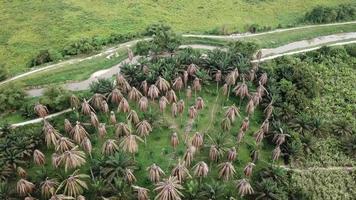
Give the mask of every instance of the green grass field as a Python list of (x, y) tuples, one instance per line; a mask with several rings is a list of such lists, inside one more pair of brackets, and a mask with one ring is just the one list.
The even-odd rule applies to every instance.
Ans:
[(1, 1), (0, 6), (0, 23), (2, 27), (0, 31), (0, 63), (5, 65), (12, 75), (28, 70), (26, 64), (39, 50), (52, 48), (57, 49), (72, 41), (85, 37), (100, 35), (106, 36), (112, 33), (124, 33), (142, 31), (147, 25), (161, 21), (171, 25), (177, 32), (188, 32), (201, 33), (224, 27), (228, 32), (235, 31), (245, 31), (246, 25), (255, 24), (276, 27), (280, 24), (286, 26), (298, 24), (307, 11), (318, 5), (324, 5), (333, 6), (344, 3), (352, 3), (352, 0), (316, 0), (312, 1), (306, 0), (281, 0), (251, 1), (243, 0), (197, 1), (190, 1), (186, 0), (169, 2), (160, 0), (128, 1), (123, 2), (109, 1), (104, 2), (76, 0), (56, 1), (52, 0), (46, 1), (33, 0), (35, 1)]

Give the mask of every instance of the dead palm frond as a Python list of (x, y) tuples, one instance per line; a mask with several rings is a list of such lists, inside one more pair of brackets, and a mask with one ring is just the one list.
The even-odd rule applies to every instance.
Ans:
[(148, 107), (148, 99), (144, 96), (142, 97), (141, 98), (138, 103), (139, 109), (144, 112), (146, 112)]
[(99, 126), (99, 122), (98, 118), (94, 112), (91, 112), (90, 117), (92, 126), (97, 127)]
[(172, 118), (173, 117), (177, 117), (178, 113), (178, 108), (176, 103), (173, 103), (171, 109)]
[(153, 84), (149, 87), (148, 92), (148, 98), (149, 96), (152, 100), (158, 98), (158, 97), (160, 93), (159, 89)]
[(132, 87), (128, 95), (128, 98), (133, 101), (138, 101), (142, 96), (141, 92), (134, 87)]
[(115, 123), (116, 125), (117, 119), (116, 121), (116, 116), (113, 110), (112, 112), (111, 110), (110, 115), (110, 123), (114, 125)]
[(231, 105), (233, 106), (228, 107), (227, 111), (225, 113), (225, 117), (229, 118), (232, 121), (230, 122), (234, 122), (236, 118), (237, 115), (239, 117), (240, 116), (239, 112), (240, 112), (238, 107), (234, 106), (236, 105)]
[(203, 109), (205, 104), (204, 105), (204, 100), (200, 97), (199, 97), (196, 99), (195, 106), (197, 109), (198, 110), (199, 110)]
[(254, 163), (250, 162), (249, 162), (244, 169), (244, 172), (245, 176), (250, 177), (252, 175), (252, 171), (255, 165)]
[(116, 79), (116, 85), (118, 88), (120, 90), (125, 93), (126, 93), (131, 90), (131, 87), (127, 81), (122, 74), (117, 74)]
[(171, 145), (175, 150), (176, 148), (177, 147), (179, 143), (179, 139), (177, 134), (178, 133), (174, 132), (171, 137)]
[(146, 80), (145, 80), (141, 82), (140, 87), (143, 92), (144, 95), (147, 95), (148, 91), (148, 84)]
[(178, 164), (172, 169), (172, 171), (171, 175), (175, 177), (177, 177), (178, 180), (181, 184), (185, 178), (190, 177), (191, 177), (189, 173), (189, 171), (186, 167), (186, 165), (184, 161), (183, 162), (179, 161), (178, 160)]
[(79, 195), (76, 200), (86, 200), (86, 199), (83, 195)]
[(189, 146), (186, 150), (186, 151), (183, 156), (183, 158), (185, 166), (190, 167), (191, 164), (194, 158), (194, 155), (196, 150), (194, 146)]
[(258, 104), (262, 101), (262, 97), (260, 93), (256, 92), (255, 94), (254, 92), (251, 98), (255, 106), (260, 105)]
[(262, 141), (264, 137), (264, 131), (261, 129), (260, 129), (253, 135), (255, 136), (256, 144), (260, 144)]
[(215, 81), (218, 82), (220, 82), (222, 79), (222, 74), (221, 70), (217, 70), (217, 73), (216, 71), (214, 78), (215, 76)]
[(216, 161), (214, 162), (218, 161), (219, 157), (220, 157), (221, 153), (218, 149), (216, 145), (212, 145), (210, 146), (209, 155), (209, 159), (212, 161)]
[(187, 99), (190, 99), (192, 96), (192, 91), (190, 86), (188, 86), (186, 90), (186, 95)]
[(191, 106), (189, 109), (188, 114), (189, 112), (189, 118), (192, 119), (196, 118), (196, 117), (198, 113), (197, 112), (197, 108), (196, 110), (195, 106)]
[(234, 147), (232, 147), (232, 148), (228, 150), (227, 155), (227, 160), (232, 162), (232, 161), (236, 160), (237, 154), (236, 148)]
[(173, 86), (174, 89), (179, 91), (183, 89), (184, 85), (183, 81), (181, 77), (177, 77), (174, 81), (172, 86)]
[(35, 188), (35, 185), (31, 182), (28, 181), (24, 179), (20, 179), (17, 183), (16, 187), (17, 193), (21, 196), (26, 196), (33, 192)]
[(115, 135), (118, 137), (126, 136), (130, 134), (131, 134), (131, 129), (128, 124), (126, 124), (121, 122), (116, 125)]
[(84, 99), (81, 105), (81, 110), (84, 115), (90, 115), (91, 112), (94, 111), (94, 110), (86, 99)]
[(159, 101), (159, 107), (161, 112), (163, 112), (165, 109), (168, 103), (168, 101), (166, 97), (164, 96), (162, 96)]
[(59, 184), (55, 179), (50, 179), (47, 177), (45, 181), (43, 181), (40, 185), (42, 198), (43, 196), (46, 200), (47, 199), (55, 194), (57, 188)]
[(229, 88), (227, 84), (224, 84), (222, 88), (223, 94), (225, 96), (227, 96), (229, 92)]
[(39, 103), (37, 103), (34, 108), (34, 110), (37, 115), (42, 118), (48, 115), (49, 111), (48, 111), (47, 107)]
[(143, 142), (144, 142), (139, 136), (131, 134), (130, 134), (126, 136), (125, 136), (121, 142), (120, 145), (124, 152), (128, 152), (132, 154), (137, 153), (138, 151), (138, 147), (137, 140)]
[(208, 165), (203, 161), (198, 162), (193, 168), (195, 177), (196, 176), (197, 177), (206, 177), (208, 175), (209, 169)]
[(281, 154), (281, 150), (279, 145), (278, 144), (272, 152), (272, 160), (274, 161), (278, 160)]
[(127, 100), (125, 100), (127, 99), (123, 97), (120, 102), (118, 108), (118, 112), (122, 112), (126, 113), (130, 111), (130, 106)]
[(90, 102), (91, 102), (94, 108), (99, 110), (101, 108), (102, 102), (103, 101), (106, 99), (104, 95), (97, 93), (95, 93), (92, 97)]
[(52, 145), (56, 146), (58, 138), (62, 136), (61, 135), (48, 121), (44, 120), (44, 125), (42, 129), (45, 136), (45, 141), (47, 145), (47, 147), (50, 147)]
[(158, 183), (156, 182), (160, 181), (160, 177), (166, 174), (164, 172), (159, 166), (158, 167), (155, 163), (153, 164), (149, 167), (148, 166), (147, 170), (149, 173), (149, 179), (154, 183)]
[(109, 113), (109, 105), (108, 104), (104, 99), (101, 103), (100, 110), (104, 113)]
[(263, 73), (260, 77), (259, 81), (262, 85), (266, 85), (266, 84), (268, 80), (268, 78), (267, 73)]
[(45, 163), (45, 156), (40, 150), (36, 149), (37, 150), (34, 150), (33, 154), (33, 158), (34, 162), (36, 165), (43, 166)]
[(198, 149), (203, 146), (203, 135), (201, 133), (197, 132), (193, 135), (192, 141), (192, 145)]
[(236, 79), (233, 73), (230, 72), (225, 78), (225, 83), (229, 86), (235, 85), (236, 81)]
[(85, 164), (86, 162), (85, 157), (85, 153), (82, 151), (78, 150), (78, 145), (70, 150), (63, 152), (61, 156), (60, 157), (61, 160), (60, 161), (61, 164), (64, 164), (64, 168), (67, 173), (68, 168), (69, 169), (73, 169), (81, 166)]
[(170, 85), (168, 81), (163, 78), (159, 76), (155, 84), (161, 92), (167, 92), (170, 87)]
[(250, 184), (246, 179), (241, 179), (240, 181), (239, 179), (237, 186), (238, 192), (240, 195), (242, 197), (246, 195), (249, 195), (254, 193), (253, 189)]
[(187, 69), (187, 71), (190, 76), (194, 76), (195, 74), (198, 70), (198, 66), (192, 63), (192, 64), (189, 65)]
[(230, 118), (226, 117), (222, 120), (221, 125), (221, 126), (224, 131), (228, 131), (230, 130), (232, 126), (232, 122), (231, 122)]
[(109, 96), (111, 97), (110, 100), (111, 98), (111, 103), (118, 105), (122, 99), (123, 97), (123, 95), (119, 89), (115, 88), (116, 89), (113, 89)]
[(252, 100), (251, 98), (246, 106), (246, 112), (247, 112), (249, 116), (253, 114), (255, 107), (255, 105), (253, 99)]
[(177, 110), (180, 115), (184, 112), (185, 105), (184, 100), (182, 100), (182, 99), (178, 101), (177, 106)]
[(56, 152), (62, 153), (71, 149), (75, 146), (74, 144), (69, 138), (65, 137), (60, 137), (58, 140), (57, 144), (55, 148)]
[(245, 75), (248, 80), (252, 82), (252, 80), (253, 82), (256, 76), (256, 70), (254, 69), (250, 69), (248, 73), (248, 74)]
[(196, 77), (193, 82), (192, 89), (196, 92), (201, 91), (202, 85), (201, 87), (200, 79)]
[(187, 86), (188, 82), (188, 77), (189, 75), (187, 71), (184, 71), (183, 74), (183, 81), (185, 86)]
[(244, 78), (242, 83), (238, 83), (236, 87), (234, 88), (235, 94), (235, 95), (240, 97), (240, 99), (244, 99), (247, 96), (249, 96), (248, 88), (247, 83), (246, 85)]
[(108, 139), (108, 141), (107, 139), (103, 145), (102, 150), (102, 154), (109, 156), (109, 155), (113, 155), (115, 152), (119, 151), (119, 148), (117, 144), (116, 140), (112, 139)]
[(245, 130), (244, 132), (242, 128), (240, 128), (237, 138), (237, 142), (238, 144), (241, 143), (242, 140), (245, 134)]
[(71, 123), (68, 119), (65, 119), (64, 122), (64, 128), (66, 133), (70, 133), (73, 127)]
[(137, 193), (137, 200), (149, 200), (148, 190), (149, 192), (149, 190), (145, 188), (137, 186), (132, 186), (134, 191), (138, 192)]
[(261, 97), (262, 98), (265, 94), (267, 91), (265, 87), (264, 87), (260, 82), (259, 85), (256, 90), (256, 91)]
[(152, 130), (152, 128), (150, 124), (149, 124), (147, 120), (144, 120), (140, 122), (136, 125), (136, 133), (140, 136), (146, 138)]
[(232, 178), (235, 173), (236, 172), (234, 167), (231, 162), (226, 162), (222, 163), (218, 165), (219, 167), (219, 178), (224, 179), (222, 180), (227, 181), (231, 178)]
[(92, 149), (92, 145), (90, 139), (88, 138), (84, 138), (81, 144), (82, 147), (84, 151), (90, 155), (91, 156)]
[(57, 153), (53, 153), (52, 156), (52, 164), (53, 168), (58, 168), (60, 165), (62, 160), (61, 155), (62, 154)]
[(87, 131), (85, 129), (80, 123), (80, 122), (77, 121), (75, 126), (73, 128), (71, 134), (73, 138), (74, 141), (78, 144), (80, 144), (84, 138), (89, 137), (89, 135)]
[(271, 117), (273, 110), (273, 102), (271, 101), (265, 109), (264, 112), (267, 120), (268, 119)]
[(27, 172), (21, 167), (17, 167), (17, 170), (16, 170), (19, 177), (24, 178), (28, 177), (27, 176)]
[(127, 183), (130, 184), (131, 184), (137, 181), (136, 178), (133, 173), (131, 169), (127, 168), (126, 168), (124, 172), (124, 176)]
[(131, 110), (127, 116), (127, 120), (131, 122), (132, 124), (136, 125), (140, 121), (137, 113), (135, 112), (137, 111)]
[(78, 97), (76, 95), (72, 94), (70, 97), (70, 102), (71, 108), (76, 108), (77, 110), (80, 106), (80, 101)]
[(275, 134), (273, 138), (273, 140), (278, 146), (283, 144), (285, 142), (286, 138), (286, 136), (290, 137), (288, 136), (290, 135), (281, 133), (279, 134)]
[(100, 138), (104, 138), (107, 133), (107, 132), (106, 128), (105, 123), (100, 123), (98, 129), (98, 134)]
[(245, 132), (249, 127), (249, 118), (247, 117), (245, 117), (241, 126), (241, 130)]
[(88, 185), (84, 180), (89, 178), (89, 176), (85, 174), (79, 174), (79, 170), (76, 170), (66, 179), (59, 185), (58, 189), (62, 189), (64, 186), (64, 194), (66, 194), (69, 196), (71, 196), (76, 197), (84, 192), (84, 189), (88, 189)]
[(173, 89), (172, 89), (168, 91), (166, 95), (168, 100), (170, 103), (175, 102), (177, 102), (177, 97)]
[(267, 120), (265, 120), (262, 124), (260, 128), (260, 130), (261, 128), (265, 135), (266, 134), (269, 132), (269, 121)]
[(184, 195), (179, 191), (184, 189), (183, 188), (182, 184), (181, 186), (179, 181), (176, 177), (172, 177), (170, 176), (169, 178), (164, 180), (163, 182), (159, 182), (154, 190), (158, 192), (157, 197), (156, 195), (155, 200), (181, 200), (181, 197)]

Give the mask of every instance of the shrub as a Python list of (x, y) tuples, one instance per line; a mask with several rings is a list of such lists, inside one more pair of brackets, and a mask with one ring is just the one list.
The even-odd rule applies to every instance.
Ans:
[(151, 48), (151, 43), (148, 41), (141, 41), (137, 42), (135, 49), (135, 54), (141, 55), (144, 56), (148, 55)]
[(250, 24), (252, 25), (248, 25), (247, 28), (248, 32), (253, 33), (268, 31), (272, 30), (272, 27), (268, 26), (261, 26), (257, 24)]
[(5, 111), (14, 110), (20, 108), (24, 101), (25, 97), (25, 93), (23, 89), (19, 85), (15, 84), (10, 84), (6, 87), (0, 88), (0, 111), (4, 112)]
[(8, 72), (4, 65), (0, 65), (0, 81), (1, 81), (5, 80), (8, 76)]
[(46, 88), (43, 95), (40, 99), (39, 101), (43, 104), (47, 106), (47, 108), (51, 111), (60, 111), (69, 108), (69, 96), (70, 96), (69, 92), (61, 87), (55, 86), (51, 86), (47, 88)]
[(90, 84), (90, 91), (94, 93), (99, 93), (103, 94), (111, 92), (114, 88), (114, 86), (111, 80), (109, 79), (98, 79), (98, 81)]
[(344, 4), (336, 7), (333, 7), (319, 6), (313, 9), (305, 15), (304, 20), (304, 21), (314, 23), (328, 23), (342, 21), (352, 20), (356, 19), (356, 6), (354, 5), (348, 4)]
[(156, 23), (158, 24), (152, 24), (148, 26), (145, 30), (144, 35), (147, 36), (158, 35), (156, 34), (163, 31), (164, 32), (171, 31), (171, 27), (165, 24), (161, 23)]

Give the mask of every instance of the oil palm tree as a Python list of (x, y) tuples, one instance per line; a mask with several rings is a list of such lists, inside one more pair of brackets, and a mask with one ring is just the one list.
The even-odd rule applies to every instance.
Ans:
[(71, 123), (68, 119), (65, 119), (64, 122), (64, 128), (66, 133), (70, 133), (73, 127)]
[(39, 103), (36, 103), (36, 104), (34, 108), (35, 113), (40, 117), (43, 118), (48, 115), (49, 111), (48, 111), (47, 107)]
[(112, 112), (111, 110), (110, 115), (110, 123), (114, 125), (115, 123), (116, 125), (117, 119), (116, 121), (116, 116), (113, 110)]
[(268, 80), (268, 78), (267, 73), (263, 73), (260, 77), (259, 81), (262, 85), (266, 85), (266, 84)]
[(189, 109), (188, 114), (189, 114), (189, 118), (192, 119), (196, 118), (198, 113), (197, 112), (197, 108), (196, 110), (195, 106), (191, 106)]
[(128, 95), (128, 98), (133, 101), (138, 101), (142, 96), (141, 92), (134, 87), (132, 87)]
[(244, 169), (244, 172), (245, 176), (250, 177), (252, 175), (252, 171), (255, 165), (253, 162), (249, 162)]
[(119, 89), (115, 88), (115, 90), (114, 88), (110, 94), (109, 94), (111, 102), (112, 103), (118, 105), (121, 101), (123, 97), (123, 95)]
[(47, 177), (40, 185), (42, 198), (43, 196), (46, 200), (47, 199), (55, 194), (56, 191), (59, 184), (55, 179), (50, 179)]
[(190, 86), (188, 86), (186, 90), (186, 95), (187, 99), (190, 99), (192, 96), (192, 91)]
[(60, 137), (58, 140), (58, 141), (55, 147), (56, 152), (62, 153), (71, 149), (75, 146), (74, 144), (69, 138), (65, 137)]
[(253, 99), (251, 98), (246, 106), (246, 111), (250, 117), (253, 113), (255, 108), (255, 105)]
[(286, 134), (285, 135), (282, 131), (282, 133), (276, 134), (274, 134), (273, 140), (276, 144), (278, 146), (282, 145), (285, 141), (286, 139), (286, 137), (290, 137), (290, 135)]
[(128, 124), (126, 124), (121, 122), (117, 124), (116, 127), (115, 133), (117, 137), (127, 136), (127, 135), (131, 134), (131, 129)]
[(221, 125), (221, 126), (224, 131), (228, 131), (230, 130), (232, 126), (232, 122), (231, 122), (230, 118), (226, 117), (222, 120)]
[(126, 136), (125, 136), (121, 142), (120, 145), (124, 152), (128, 152), (132, 154), (137, 153), (138, 151), (138, 147), (137, 140), (143, 142), (144, 142), (139, 136), (131, 134), (130, 134)]
[(107, 155), (113, 155), (114, 153), (119, 151), (119, 147), (116, 140), (112, 139), (108, 139), (103, 145), (102, 150), (102, 154), (109, 156)]
[(189, 75), (187, 71), (184, 71), (183, 74), (183, 81), (185, 86), (189, 86), (187, 85), (188, 83), (188, 77)]
[(149, 96), (152, 100), (158, 98), (158, 97), (160, 93), (159, 89), (153, 84), (149, 87), (148, 92), (148, 98)]
[(278, 144), (272, 152), (272, 160), (275, 161), (279, 159), (277, 158), (279, 158), (281, 154), (281, 150), (279, 145)]
[(235, 95), (240, 97), (240, 103), (241, 101), (241, 100), (245, 98), (247, 96), (249, 96), (248, 87), (246, 83), (245, 84), (245, 80), (243, 77), (243, 81), (242, 83), (238, 83), (236, 87), (233, 90), (235, 91)]
[(140, 87), (143, 92), (144, 95), (146, 96), (148, 92), (148, 84), (146, 80), (145, 80), (141, 82)]
[(139, 107), (140, 110), (144, 112), (146, 112), (148, 107), (148, 99), (144, 96), (142, 97), (141, 97), (138, 103)]
[(196, 99), (195, 106), (198, 110), (200, 110), (204, 108), (204, 100), (200, 97), (199, 97)]
[(181, 185), (179, 180), (175, 177), (170, 176), (168, 179), (164, 179), (163, 181), (156, 184), (156, 188), (153, 190), (158, 192), (157, 197), (156, 195), (155, 200), (181, 200), (181, 197), (184, 195), (179, 191), (182, 190), (183, 190), (183, 186)]
[(107, 102), (108, 101), (103, 100), (101, 103), (100, 110), (104, 113), (109, 113), (109, 106)]
[(98, 134), (100, 138), (106, 137), (104, 136), (108, 133), (107, 132), (106, 128), (105, 123), (100, 123), (98, 129)]
[(148, 133), (152, 132), (152, 128), (150, 124), (149, 124), (147, 120), (144, 120), (140, 122), (136, 125), (136, 130), (137, 134), (140, 134), (138, 135), (145, 138), (145, 144), (146, 142), (146, 137), (150, 134)]
[(178, 113), (178, 108), (176, 103), (173, 103), (171, 109), (172, 118), (173, 117), (177, 117)]
[(135, 110), (131, 110), (127, 116), (127, 120), (133, 124), (135, 125), (139, 123), (140, 120), (139, 119), (138, 115)]
[(177, 102), (177, 97), (173, 89), (172, 89), (168, 91), (166, 95), (168, 100), (170, 103), (175, 102)]
[(203, 135), (201, 133), (197, 132), (193, 135), (192, 141), (192, 145), (198, 149), (203, 146)]
[(238, 144), (241, 143), (242, 140), (245, 134), (245, 130), (244, 132), (242, 128), (241, 127), (237, 136), (237, 142)]
[(245, 179), (242, 179), (238, 180), (237, 186), (238, 192), (240, 195), (242, 197), (246, 195), (253, 194), (254, 192), (254, 191), (249, 182)]
[(184, 86), (183, 80), (180, 76), (178, 77), (174, 80), (173, 85), (172, 85), (174, 89), (178, 91), (182, 90)]
[(187, 71), (190, 76), (194, 76), (195, 74), (198, 70), (198, 66), (192, 63), (192, 64), (189, 65), (187, 69)]
[(137, 192), (137, 200), (149, 200), (149, 196), (148, 194), (149, 190), (145, 188), (137, 186), (132, 186), (134, 191)]
[(257, 94), (258, 94), (262, 97), (267, 93), (268, 93), (266, 88), (259, 82), (259, 85), (256, 90)]
[(127, 99), (123, 97), (120, 102), (118, 108), (118, 112), (122, 112), (126, 113), (130, 111), (130, 106), (127, 100), (125, 100)]
[(73, 169), (81, 166), (85, 164), (86, 162), (85, 157), (85, 153), (82, 151), (78, 150), (78, 145), (70, 150), (63, 152), (60, 156), (60, 163), (64, 164), (64, 168), (67, 173), (68, 168), (69, 169)]
[(90, 116), (90, 120), (92, 125), (93, 126), (97, 128), (99, 126), (99, 122), (98, 118), (94, 112), (91, 112)]
[(34, 149), (33, 155), (33, 159), (35, 164), (41, 166), (43, 166), (45, 163), (45, 157), (44, 155), (40, 150), (36, 149), (35, 151)]
[(184, 161), (180, 161), (180, 159), (177, 164), (172, 170), (172, 171), (171, 175), (175, 177), (177, 177), (177, 180), (180, 182), (178, 183), (182, 183), (187, 177), (191, 177), (189, 173), (189, 171), (186, 167), (186, 165)]
[(261, 128), (265, 135), (266, 134), (269, 132), (269, 121), (268, 120), (264, 120), (264, 121), (261, 126), (260, 128), (260, 130)]
[(118, 73), (116, 77), (116, 85), (118, 88), (120, 90), (125, 93), (128, 93), (126, 92), (130, 91), (131, 87), (127, 81), (124, 77), (123, 75)]
[(90, 101), (92, 104), (94, 108), (99, 109), (100, 109), (102, 101), (104, 101), (106, 99), (104, 95), (97, 93), (95, 93), (92, 97)]
[(78, 97), (76, 95), (72, 94), (70, 97), (70, 102), (71, 108), (76, 108), (77, 110), (80, 106), (80, 101)]
[(184, 111), (185, 106), (184, 99), (183, 101), (182, 99), (178, 101), (177, 105), (178, 113), (181, 115)]
[(80, 123), (80, 122), (77, 121), (75, 126), (73, 128), (71, 134), (73, 138), (74, 141), (78, 144), (80, 144), (84, 138), (89, 137), (89, 135), (87, 131), (85, 129)]
[(194, 146), (191, 146), (187, 147), (186, 151), (183, 156), (184, 163), (186, 167), (190, 167), (191, 164), (194, 158), (194, 156), (196, 149)]
[(83, 99), (83, 101), (81, 105), (81, 110), (84, 115), (90, 115), (91, 111), (94, 111), (93, 107), (91, 107), (91, 106), (87, 100), (85, 99)]
[(47, 147), (50, 147), (52, 145), (56, 146), (58, 138), (62, 136), (61, 135), (48, 121), (44, 120), (44, 125), (42, 129), (45, 136), (45, 141), (47, 145)]
[(84, 138), (81, 144), (82, 147), (84, 151), (90, 155), (91, 158), (92, 146), (90, 139), (86, 137), (87, 138)]
[(54, 168), (58, 168), (61, 164), (62, 159), (61, 154), (57, 153), (53, 153), (52, 156), (52, 165)]
[(198, 162), (193, 168), (194, 174), (196, 177), (202, 177), (202, 178), (207, 176), (209, 171), (209, 167), (208, 166), (204, 161), (202, 161)]
[(273, 110), (273, 102), (271, 101), (265, 109), (264, 112), (266, 119), (269, 119), (271, 117)]
[(167, 92), (170, 87), (170, 86), (169, 82), (160, 76), (159, 76), (155, 84), (161, 92)]
[(229, 86), (225, 83), (222, 88), (222, 91), (224, 92), (222, 92), (224, 96), (228, 96), (229, 92)]
[(171, 146), (175, 149), (176, 149), (179, 143), (179, 139), (177, 134), (175, 131), (171, 136)]
[(124, 176), (127, 183), (131, 185), (133, 183), (137, 181), (137, 180), (133, 173), (131, 169), (127, 168), (126, 168), (124, 172)]
[(200, 79), (196, 77), (193, 82), (192, 89), (193, 89), (195, 93), (195, 97), (196, 97), (196, 93), (199, 91), (201, 91), (202, 85), (201, 87)]
[(217, 84), (217, 92), (219, 88), (219, 82), (221, 82), (222, 78), (222, 74), (221, 70), (217, 70), (214, 76), (215, 80), (215, 81)]
[(240, 117), (239, 108), (234, 105), (230, 105), (232, 106), (229, 106), (225, 113), (225, 117), (229, 118), (231, 122), (234, 122), (237, 116)]
[(233, 177), (233, 176), (236, 172), (234, 167), (231, 162), (226, 162), (222, 163), (218, 165), (219, 169), (219, 178), (223, 179), (224, 181), (228, 181), (229, 179)]
[(159, 101), (159, 107), (161, 112), (163, 112), (165, 109), (168, 103), (169, 103), (166, 97), (164, 96), (162, 96)]
[(115, 179), (124, 177), (125, 173), (125, 170), (128, 169), (134, 168), (134, 164), (135, 164), (131, 158), (130, 158), (125, 154), (121, 152), (118, 152), (106, 158), (101, 162), (100, 167), (100, 176), (104, 178), (104, 182), (109, 184), (113, 184), (115, 180)]
[(17, 166), (17, 172), (18, 176), (22, 178), (26, 178), (28, 174), (27, 173), (23, 168), (19, 166), (18, 168)]
[(264, 129), (260, 129), (253, 135), (255, 136), (256, 144), (260, 144), (261, 143), (263, 139), (265, 134), (263, 130)]
[(221, 150), (220, 152), (216, 145), (212, 145), (210, 146), (209, 155), (209, 159), (212, 161), (217, 162), (222, 153)]
[(245, 117), (241, 126), (241, 130), (245, 132), (249, 127), (249, 118), (247, 117)]
[(26, 196), (33, 192), (35, 188), (35, 185), (31, 182), (28, 181), (24, 179), (20, 179), (17, 183), (16, 187), (17, 193), (21, 196)]
[(149, 179), (154, 183), (156, 183), (160, 181), (160, 177), (164, 175), (165, 175), (164, 171), (158, 166), (154, 163), (149, 167), (148, 166), (147, 170), (149, 174)]
[(63, 188), (64, 188), (63, 192), (69, 196), (71, 196), (76, 197), (84, 192), (84, 189), (88, 189), (88, 186), (85, 180), (89, 178), (89, 176), (85, 174), (79, 174), (79, 170), (76, 170), (66, 179), (60, 184), (57, 190), (57, 191)]
[(233, 147), (227, 151), (227, 160), (231, 162), (235, 160), (236, 160), (237, 154), (236, 148), (234, 147)]

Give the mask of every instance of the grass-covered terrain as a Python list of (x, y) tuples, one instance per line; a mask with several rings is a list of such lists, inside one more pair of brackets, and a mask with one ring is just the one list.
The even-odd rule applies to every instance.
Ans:
[(117, 2), (113, 1), (97, 2), (76, 0), (60, 1), (39, 1), (1, 1), (0, 6), (0, 23), (3, 27), (0, 31), (0, 64), (4, 64), (10, 75), (14, 75), (27, 70), (27, 64), (40, 50), (51, 49), (58, 51), (67, 44), (82, 38), (97, 36), (108, 36), (112, 33), (125, 33), (142, 31), (146, 26), (160, 21), (172, 25), (175, 31), (200, 33), (209, 32), (221, 32), (246, 31), (249, 25), (256, 24), (273, 28), (279, 26), (293, 26), (300, 23), (306, 12), (311, 10), (318, 5), (329, 6), (333, 7), (345, 3), (352, 3), (352, 0), (319, 0), (315, 1), (303, 0), (292, 0), (287, 2), (283, 0), (253, 1), (242, 0), (214, 1), (175, 1), (169, 2), (160, 0), (156, 1), (147, 0), (143, 1), (124, 1)]

